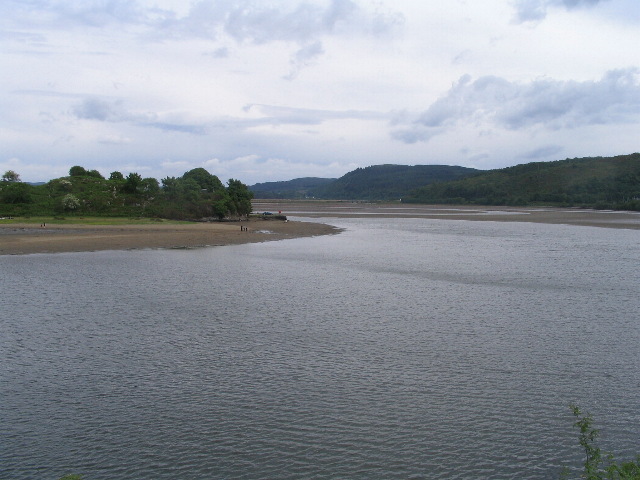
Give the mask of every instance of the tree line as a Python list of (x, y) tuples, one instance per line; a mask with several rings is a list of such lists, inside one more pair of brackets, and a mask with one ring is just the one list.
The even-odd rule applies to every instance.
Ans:
[(202, 168), (195, 168), (178, 177), (165, 177), (159, 182), (154, 178), (145, 178), (135, 172), (124, 175), (118, 171), (113, 171), (107, 179), (96, 170), (88, 170), (80, 166), (72, 166), (67, 176), (51, 180), (45, 184), (33, 185), (20, 181), (20, 176), (14, 171), (6, 171), (0, 183), (0, 216), (94, 215), (99, 216), (138, 216), (177, 219), (213, 219), (238, 218), (248, 216), (252, 210), (251, 201), (253, 194), (245, 184), (235, 179), (229, 179), (226, 185), (215, 175)]
[(519, 206), (538, 205), (573, 206), (625, 210), (640, 210), (640, 153), (611, 157), (592, 157), (561, 160), (550, 162), (536, 162), (482, 172), (457, 180), (430, 184), (414, 190), (403, 198), (403, 202), (409, 203), (503, 205)]

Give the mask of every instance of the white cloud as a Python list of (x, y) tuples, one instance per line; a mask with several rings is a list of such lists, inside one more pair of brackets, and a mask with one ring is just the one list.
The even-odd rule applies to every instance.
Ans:
[(607, 72), (601, 80), (590, 82), (562, 81), (541, 79), (522, 84), (493, 76), (482, 77), (474, 81), (466, 74), (445, 95), (433, 103), (408, 127), (396, 129), (392, 134), (394, 138), (409, 143), (427, 140), (462, 123), (481, 124), (490, 123), (501, 128), (520, 130), (540, 125), (548, 129), (571, 129), (586, 125), (605, 124), (635, 123), (640, 122), (640, 71), (635, 68)]
[(563, 8), (569, 10), (577, 8), (594, 6), (610, 0), (514, 0), (514, 5), (516, 12), (516, 21), (520, 23), (534, 21), (540, 21), (546, 17), (549, 9), (558, 8)]
[(14, 168), (26, 180), (45, 180), (78, 164), (101, 172), (138, 170), (145, 176), (175, 176), (201, 165), (225, 180), (232, 177), (251, 183), (305, 176), (339, 176), (356, 167), (382, 163), (419, 164), (459, 164), (486, 168), (553, 156), (612, 155), (637, 150), (639, 64), (636, 45), (640, 44), (638, 0), (578, 1), (563, 0), (418, 2), (411, 0), (280, 0), (272, 3), (259, 0), (85, 0), (7, 0), (0, 3), (0, 162), (20, 161)]

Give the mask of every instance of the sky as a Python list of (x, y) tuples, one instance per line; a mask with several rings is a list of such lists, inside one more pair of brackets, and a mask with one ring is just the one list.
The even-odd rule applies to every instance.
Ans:
[(162, 180), (201, 166), (224, 181), (235, 178), (247, 184), (307, 177), (337, 178), (359, 167), (382, 164), (424, 165), (435, 164), (490, 169), (531, 162), (590, 156), (610, 156), (640, 151), (640, 6), (639, 0), (150, 0), (3, 0), (0, 4), (0, 172), (15, 170), (23, 181), (45, 181), (67, 175), (73, 165), (97, 170), (107, 177), (113, 170)]

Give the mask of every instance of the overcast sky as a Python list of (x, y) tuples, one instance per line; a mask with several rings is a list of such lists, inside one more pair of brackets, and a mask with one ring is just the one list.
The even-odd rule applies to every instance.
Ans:
[(248, 184), (302, 177), (338, 177), (358, 167), (380, 164), (447, 164), (489, 169), (524, 163), (587, 156), (627, 154), (640, 151), (640, 0), (171, 0), (1, 0), (0, 13), (0, 171), (15, 170), (26, 181), (44, 181), (66, 175), (73, 164), (98, 170), (107, 177), (114, 170), (160, 179), (202, 166), (225, 181), (234, 177)]

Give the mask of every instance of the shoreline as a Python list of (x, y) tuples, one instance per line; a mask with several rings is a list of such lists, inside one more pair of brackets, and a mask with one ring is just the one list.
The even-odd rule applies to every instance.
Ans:
[(598, 210), (568, 207), (525, 207), (458, 205), (433, 205), (390, 203), (370, 203), (350, 201), (298, 201), (276, 200), (254, 200), (254, 208), (262, 210), (280, 210), (288, 216), (315, 218), (369, 218), (373, 217), (384, 218), (413, 218), (447, 220), (517, 222), (540, 223), (592, 227), (640, 230), (640, 212), (626, 211)]
[(20, 223), (0, 224), (0, 255), (21, 255), (43, 253), (87, 252), (93, 251), (147, 249), (185, 249), (272, 241), (304, 237), (335, 234), (342, 230), (322, 223), (295, 221), (263, 220), (252, 219), (248, 221), (236, 222), (219, 222), (184, 224), (104, 225), (54, 224), (48, 225), (44, 228), (36, 224)]
[(19, 255), (43, 253), (84, 252), (110, 250), (156, 249), (182, 249), (252, 243), (334, 234), (341, 232), (340, 228), (313, 219), (325, 220), (333, 218), (413, 218), (449, 220), (519, 222), (558, 224), (576, 226), (640, 230), (640, 212), (612, 211), (601, 211), (585, 209), (541, 207), (497, 207), (438, 205), (386, 204), (340, 201), (306, 201), (254, 200), (255, 211), (280, 211), (288, 217), (305, 218), (311, 221), (287, 221), (253, 218), (247, 221), (176, 224), (102, 225), (70, 224), (51, 224), (43, 228), (33, 223), (0, 223), (0, 255)]

